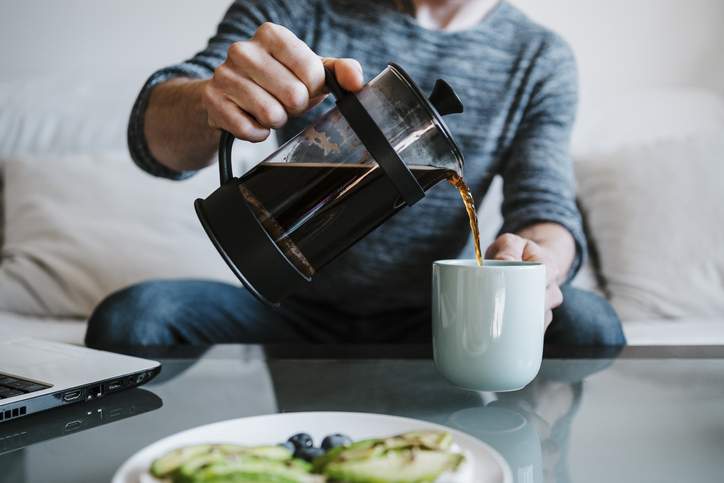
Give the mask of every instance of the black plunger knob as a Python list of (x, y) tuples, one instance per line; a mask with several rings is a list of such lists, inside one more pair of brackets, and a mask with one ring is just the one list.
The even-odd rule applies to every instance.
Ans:
[(428, 99), (440, 115), (445, 116), (443, 115), (458, 113), (462, 113), (464, 108), (460, 99), (449, 84), (442, 79), (438, 79), (435, 84), (433, 89)]

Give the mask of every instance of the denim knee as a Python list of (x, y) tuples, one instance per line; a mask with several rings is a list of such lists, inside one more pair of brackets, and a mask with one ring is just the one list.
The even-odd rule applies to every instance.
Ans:
[(150, 281), (134, 285), (111, 294), (95, 308), (89, 319), (85, 342), (90, 347), (104, 349), (139, 346), (166, 345), (173, 343), (173, 331), (171, 326), (175, 310), (168, 302), (166, 283)]
[(546, 334), (546, 343), (564, 345), (587, 346), (621, 346), (627, 344), (619, 317), (607, 300), (594, 293), (568, 286), (561, 287), (564, 299), (563, 304), (553, 311), (553, 321)]

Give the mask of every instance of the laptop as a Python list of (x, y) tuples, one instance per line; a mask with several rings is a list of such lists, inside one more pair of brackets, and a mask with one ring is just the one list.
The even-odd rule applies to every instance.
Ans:
[(106, 395), (142, 385), (156, 376), (162, 370), (159, 362), (66, 344), (35, 339), (23, 338), (0, 341), (0, 424), (48, 409), (99, 399)]

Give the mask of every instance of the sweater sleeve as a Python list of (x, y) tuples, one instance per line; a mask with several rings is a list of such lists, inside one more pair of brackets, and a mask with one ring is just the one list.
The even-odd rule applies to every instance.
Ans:
[(251, 38), (261, 24), (268, 21), (287, 27), (299, 36), (303, 35), (304, 24), (299, 20), (309, 17), (306, 14), (307, 2), (303, 0), (236, 0), (226, 12), (215, 33), (210, 39), (206, 47), (187, 61), (158, 70), (149, 77), (138, 95), (131, 112), (127, 132), (128, 147), (132, 158), (139, 167), (152, 175), (177, 180), (184, 179), (194, 174), (194, 171), (176, 172), (164, 166), (156, 160), (150, 152), (144, 132), (144, 116), (152, 90), (156, 86), (171, 79), (181, 77), (200, 79), (211, 77), (216, 67), (223, 63), (230, 45), (235, 42)]
[(573, 53), (563, 40), (554, 35), (546, 40), (532, 66), (529, 97), (520, 124), (501, 170), (504, 183), (504, 199), (502, 207), (504, 222), (501, 232), (515, 232), (537, 222), (554, 222), (566, 228), (574, 238), (576, 246), (576, 256), (565, 281), (570, 281), (580, 268), (587, 248), (580, 214), (575, 203), (575, 186), (572, 161), (569, 151), (570, 137), (576, 114), (578, 93), (577, 70)]

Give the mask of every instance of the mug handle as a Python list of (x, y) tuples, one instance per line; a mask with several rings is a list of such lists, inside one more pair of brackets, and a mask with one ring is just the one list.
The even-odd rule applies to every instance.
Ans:
[[(231, 159), (232, 149), (233, 144), (236, 138), (232, 134), (225, 130), (221, 130), (221, 134), (218, 151), (218, 159), (220, 179), (220, 185), (222, 186), (234, 179), (233, 175)], [(350, 93), (341, 87), (337, 81), (334, 73), (325, 66), (325, 85), (338, 102), (345, 98)]]

